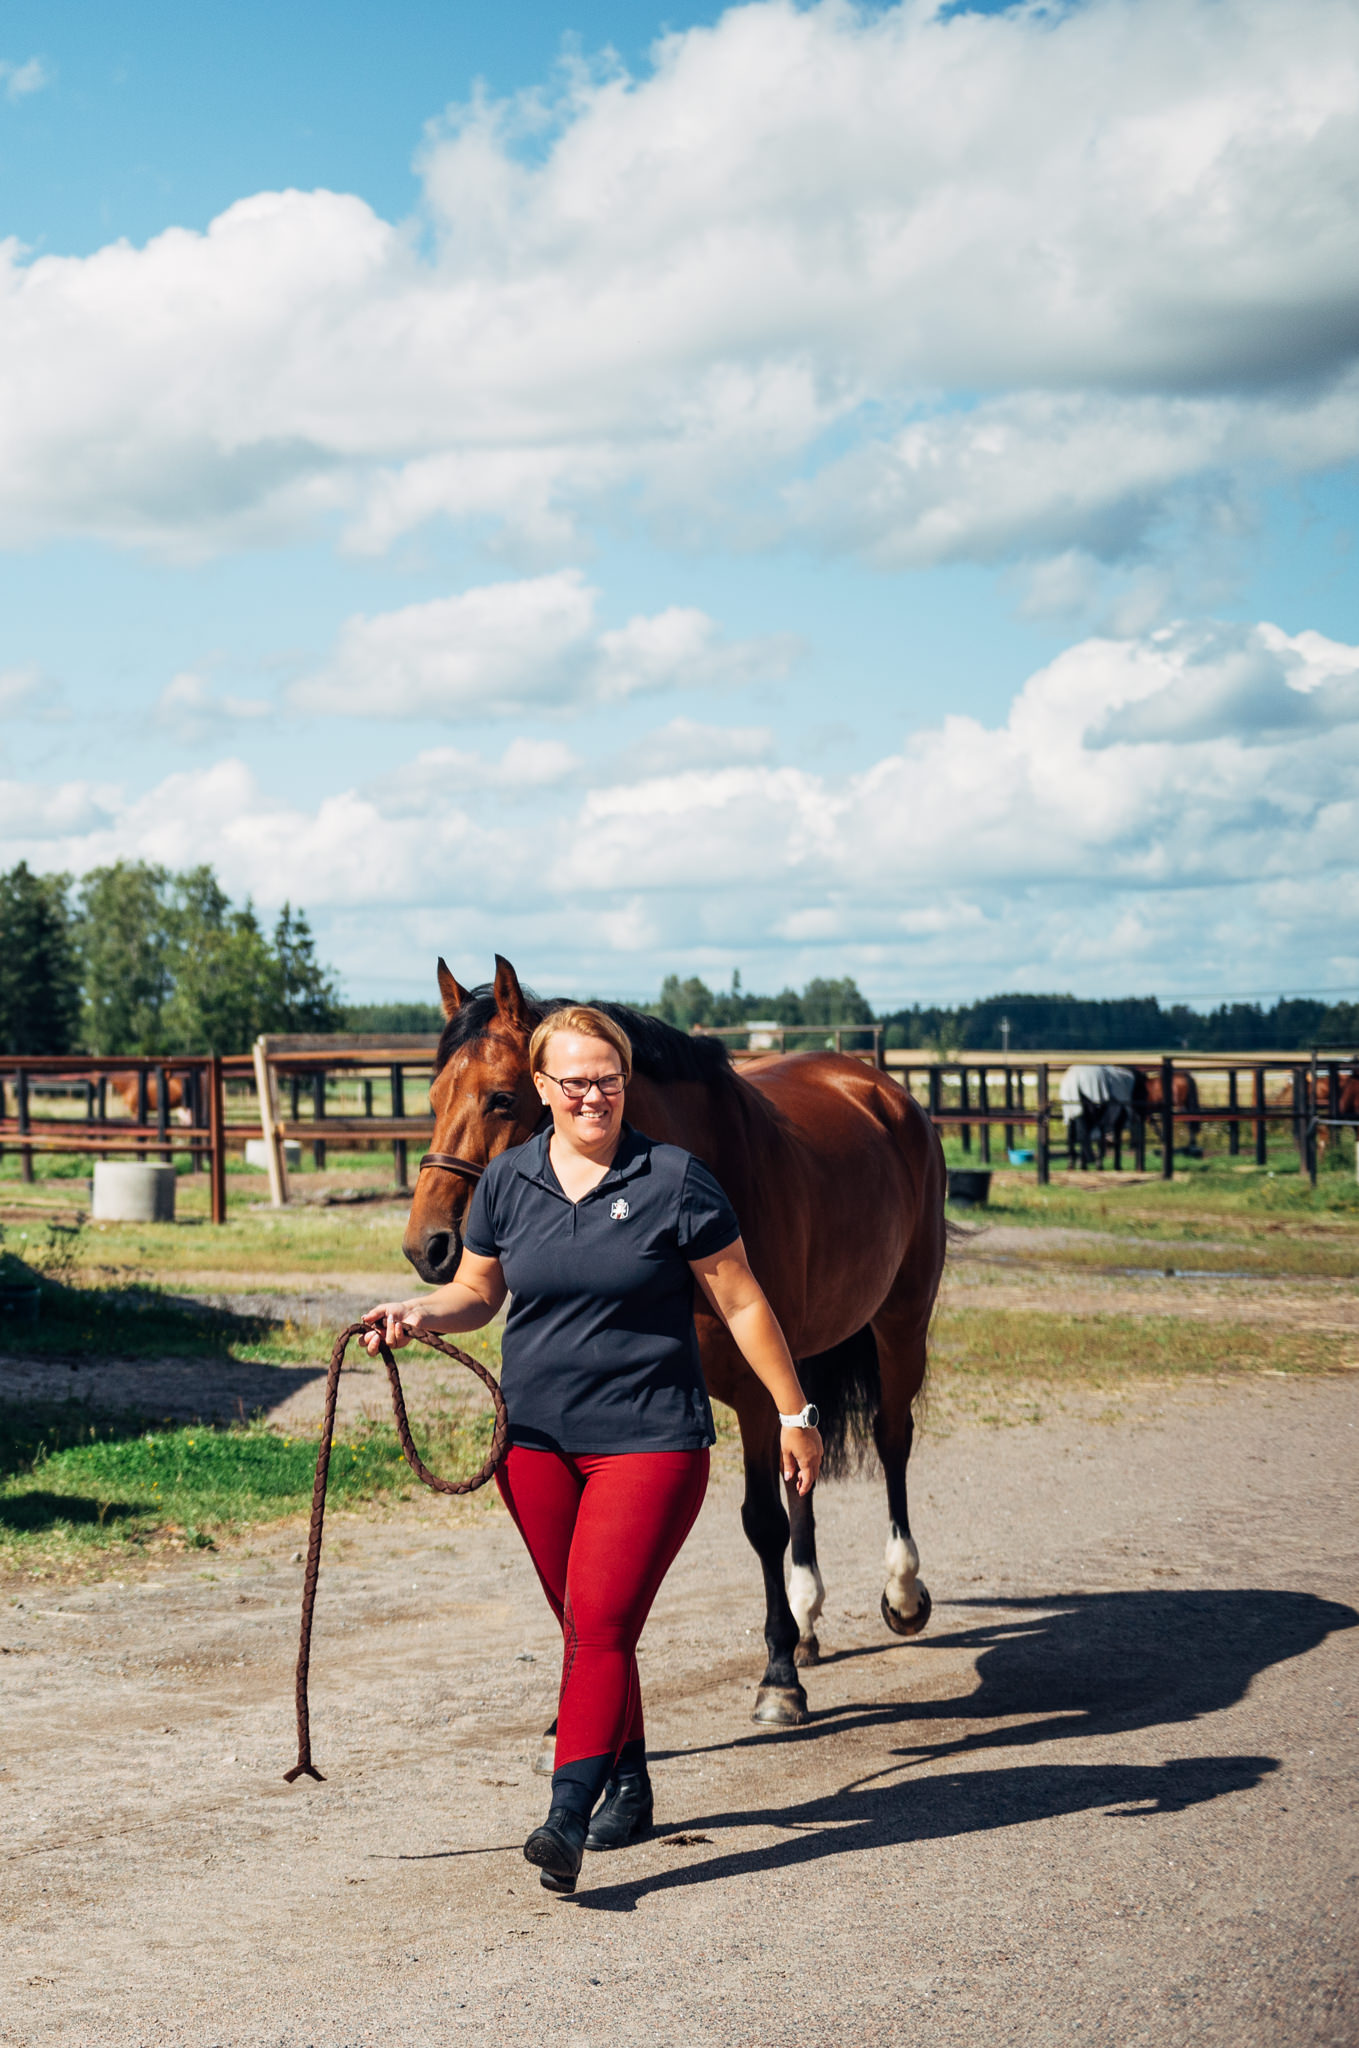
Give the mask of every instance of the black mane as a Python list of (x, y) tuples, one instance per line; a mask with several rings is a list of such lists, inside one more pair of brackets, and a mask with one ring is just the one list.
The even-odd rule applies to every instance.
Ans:
[[(621, 1026), (632, 1044), (635, 1071), (657, 1083), (690, 1081), (719, 1084), (733, 1075), (725, 1043), (716, 1037), (690, 1035), (654, 1016), (614, 1002), (597, 1000), (592, 1004)], [(484, 1036), (497, 1011), (493, 984), (484, 984), (471, 991), (441, 1033), (435, 1067), (437, 1074), (457, 1049)], [(539, 999), (526, 989), (522, 992), (531, 1029), (551, 1012), (571, 1006), (575, 998)]]

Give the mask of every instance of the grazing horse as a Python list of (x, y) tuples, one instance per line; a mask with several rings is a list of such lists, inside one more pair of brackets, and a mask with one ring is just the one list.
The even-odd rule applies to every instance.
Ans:
[(1130, 1124), (1133, 1115), (1145, 1116), (1147, 1107), (1146, 1076), (1132, 1069), (1107, 1065), (1077, 1064), (1067, 1069), (1061, 1081), (1061, 1101), (1066, 1130), (1068, 1166), (1074, 1168), (1078, 1145), (1081, 1166), (1088, 1169), (1093, 1160), (1102, 1169), (1108, 1140)]
[[(925, 1113), (898, 1084), (859, 1060), (825, 1052), (761, 1057), (734, 1071), (721, 1040), (688, 1035), (634, 1009), (600, 1004), (629, 1033), (635, 1055), (625, 1103), (628, 1120), (654, 1140), (682, 1145), (712, 1169), (736, 1210), (750, 1262), (787, 1337), (808, 1395), (820, 1408), (829, 1470), (843, 1469), (870, 1427), (885, 1472), (889, 1520), (882, 1616), (903, 1637), (923, 1630), (931, 1609), (907, 1512), (906, 1469), (913, 1438), (912, 1403), (925, 1378), (927, 1332), (946, 1253), (942, 1148)], [(498, 955), (495, 983), (466, 993), (441, 959), (437, 970), (445, 1017), (430, 1096), (436, 1122), (431, 1152), (418, 1177), (402, 1249), (422, 1278), (436, 1284), (452, 1278), (462, 1254), (462, 1223), (481, 1167), (534, 1134), (543, 1112), (528, 1069), (528, 1042), (535, 1025), (559, 1003), (539, 1001), (522, 989), (512, 966)], [(706, 1386), (738, 1414), (745, 1464), (743, 1527), (764, 1571), (768, 1660), (755, 1705), (755, 1721), (795, 1725), (808, 1717), (797, 1668), (820, 1660), (815, 1627), (825, 1596), (816, 1556), (812, 1500), (789, 1489), (794, 1564), (787, 1593), (782, 1572), (791, 1524), (779, 1499), (779, 1427), (774, 1405), (701, 1295), (695, 1315)]]
[[(1190, 1152), (1198, 1152), (1202, 1124), (1195, 1114), (1201, 1105), (1195, 1076), (1187, 1071), (1175, 1069), (1172, 1076), (1173, 1115), (1179, 1119), (1188, 1118)], [(1145, 1115), (1157, 1115), (1162, 1107), (1162, 1077), (1158, 1068), (1144, 1075), (1146, 1094)]]
[[(1323, 1070), (1317, 1077), (1315, 1112), (1319, 1118), (1334, 1118), (1359, 1126), (1359, 1070), (1337, 1073), (1337, 1105), (1333, 1108), (1330, 1101), (1330, 1074)], [(1324, 1123), (1318, 1123), (1316, 1141), (1318, 1154), (1323, 1156), (1332, 1137), (1338, 1138), (1341, 1134), (1335, 1126)], [(1359, 1128), (1355, 1139), (1359, 1143)]]

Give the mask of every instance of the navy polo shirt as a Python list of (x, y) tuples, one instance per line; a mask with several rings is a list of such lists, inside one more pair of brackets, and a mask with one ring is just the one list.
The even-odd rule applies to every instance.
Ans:
[(512, 1299), (503, 1339), (501, 1385), (507, 1402), (511, 1444), (583, 1454), (692, 1450), (713, 1444), (715, 1436), (693, 1321), (694, 1282), (687, 1261), (709, 1256), (739, 1237), (739, 1224), (730, 1203), (707, 1168), (680, 1147), (654, 1142), (625, 1122), (613, 1163), (599, 1184), (574, 1204), (565, 1196), (550, 1162), (548, 1130), (492, 1160), (477, 1186), (462, 1235), (473, 1254), (499, 1259)]

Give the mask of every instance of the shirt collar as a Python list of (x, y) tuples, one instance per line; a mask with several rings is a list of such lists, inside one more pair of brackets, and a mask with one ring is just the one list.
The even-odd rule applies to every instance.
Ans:
[[(651, 1140), (624, 1120), (617, 1152), (609, 1169), (591, 1195), (625, 1180), (633, 1178), (649, 1167)], [(517, 1148), (515, 1170), (521, 1176), (555, 1194), (561, 1193), (549, 1163), (548, 1147), (552, 1131), (550, 1125)]]

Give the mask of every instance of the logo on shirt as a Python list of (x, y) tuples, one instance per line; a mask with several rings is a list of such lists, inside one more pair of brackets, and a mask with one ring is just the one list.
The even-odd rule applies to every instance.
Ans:
[(611, 1220), (620, 1221), (626, 1219), (630, 1213), (628, 1201), (620, 1196), (613, 1203), (609, 1212)]

